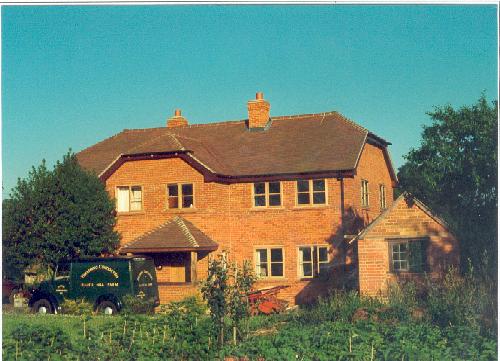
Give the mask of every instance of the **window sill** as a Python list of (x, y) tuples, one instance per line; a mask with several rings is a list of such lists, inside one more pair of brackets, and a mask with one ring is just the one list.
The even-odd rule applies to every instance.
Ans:
[(286, 277), (282, 276), (278, 277), (262, 277), (257, 279), (256, 282), (282, 282), (287, 279)]
[(427, 272), (421, 271), (423, 272), (419, 272), (401, 271), (391, 271), (387, 272), (388, 275), (401, 276), (422, 276)]
[(198, 210), (198, 209), (193, 207), (191, 208), (168, 208), (163, 210), (163, 212), (172, 213), (191, 213), (199, 211)]
[(291, 209), (295, 210), (299, 210), (316, 209), (321, 209), (330, 208), (330, 205), (328, 204), (313, 204), (309, 205), (296, 205)]
[(285, 207), (281, 206), (279, 207), (253, 207), (249, 210), (252, 211), (256, 211), (256, 212), (277, 210), (277, 211), (281, 210), (285, 210)]
[(144, 215), (146, 213), (143, 209), (142, 211), (123, 212), (117, 212), (116, 216), (129, 216), (140, 215)]

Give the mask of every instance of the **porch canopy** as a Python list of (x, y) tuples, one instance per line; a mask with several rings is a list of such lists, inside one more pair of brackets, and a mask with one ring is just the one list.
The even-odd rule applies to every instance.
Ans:
[(130, 253), (142, 253), (184, 252), (213, 251), (218, 248), (218, 244), (211, 239), (205, 234), (190, 222), (181, 217), (177, 216), (172, 219), (152, 230), (140, 236), (122, 247), (119, 252), (123, 254)]

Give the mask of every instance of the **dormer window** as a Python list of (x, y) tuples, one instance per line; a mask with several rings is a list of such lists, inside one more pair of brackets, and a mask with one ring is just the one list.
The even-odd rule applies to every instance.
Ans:
[(194, 199), (193, 184), (188, 183), (184, 184), (167, 184), (167, 191), (168, 207), (169, 209), (190, 208), (194, 208)]
[(281, 182), (258, 182), (253, 184), (253, 191), (254, 207), (277, 207), (281, 206)]

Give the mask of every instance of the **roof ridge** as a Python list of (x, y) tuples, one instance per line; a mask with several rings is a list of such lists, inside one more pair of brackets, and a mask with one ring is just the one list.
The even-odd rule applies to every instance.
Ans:
[[(155, 137), (149, 139), (144, 142), (140, 143), (133, 147), (128, 149), (127, 152), (127, 153), (132, 151), (140, 147), (154, 142), (162, 137), (169, 136), (173, 137), (174, 136), (170, 133), (165, 133), (167, 134), (160, 134), (159, 136)], [(180, 150), (185, 150), (181, 143), (174, 137), (174, 141), (176, 141), (181, 148)]]
[(185, 221), (182, 217), (178, 216), (177, 215), (174, 219), (174, 222), (178, 224), (181, 229), (181, 230), (183, 233), (189, 240), (193, 247), (199, 247), (199, 245), (185, 223)]
[(365, 132), (370, 132), (368, 129), (360, 125), (354, 121), (348, 118), (340, 112), (336, 111), (330, 111), (326, 112), (314, 113), (308, 114), (288, 115), (273, 117), (270, 118), (273, 120), (291, 120), (301, 118), (305, 118), (319, 116), (323, 117), (321, 121), (322, 123), (325, 117), (329, 115), (337, 115), (341, 120), (350, 125), (356, 128)]

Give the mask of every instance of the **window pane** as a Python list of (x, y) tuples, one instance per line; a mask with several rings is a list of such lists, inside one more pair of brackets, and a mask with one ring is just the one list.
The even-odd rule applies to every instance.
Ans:
[(264, 206), (266, 205), (265, 196), (256, 196), (254, 197), (255, 201), (255, 206), (257, 207)]
[(320, 274), (325, 274), (323, 273), (327, 272), (328, 268), (328, 263), (320, 263), (319, 266), (319, 270)]
[(117, 211), (120, 212), (128, 212), (129, 210), (129, 187), (118, 187), (117, 192)]
[(193, 206), (193, 196), (191, 195), (185, 196), (187, 195), (183, 195), (183, 203), (182, 207), (185, 208), (189, 208)]
[(310, 262), (312, 261), (311, 254), (311, 248), (309, 247), (302, 247), (301, 246), (300, 251), (302, 255), (302, 261), (305, 262)]
[(298, 204), (309, 204), (309, 193), (299, 193), (298, 196)]
[(313, 203), (316, 204), (325, 204), (326, 200), (325, 197), (325, 193), (316, 193), (316, 191), (313, 195)]
[(327, 247), (319, 247), (319, 261), (322, 262), (327, 262), (328, 260), (328, 251)]
[(308, 192), (309, 190), (309, 181), (307, 180), (301, 180), (297, 181), (297, 186), (298, 192)]
[(179, 208), (179, 206), (178, 197), (176, 196), (171, 196), (173, 197), (169, 197), (168, 202), (168, 207), (171, 208)]
[(283, 250), (281, 249), (271, 249), (271, 262), (282, 262), (283, 260)]
[(169, 185), (168, 186), (168, 195), (171, 196), (178, 196), (178, 185), (176, 184), (171, 184)]
[(260, 264), (258, 267), (258, 276), (262, 277), (266, 277), (268, 276), (267, 269), (267, 264)]
[(312, 277), (312, 264), (310, 263), (304, 263), (302, 266), (303, 270), (303, 274), (301, 274), (305, 277)]
[(254, 183), (254, 194), (265, 194), (265, 183), (261, 182), (262, 183)]
[(271, 276), (275, 276), (273, 277), (279, 276), (283, 276), (283, 264), (281, 263), (272, 263), (271, 266)]
[(424, 247), (422, 247), (422, 243), (419, 241), (413, 241), (415, 242), (410, 242), (409, 247), (410, 245), (409, 255), (408, 260), (409, 258), (409, 267), (412, 272), (422, 272), (424, 267), (424, 261), (425, 257), (424, 252)]
[(132, 201), (130, 205), (130, 210), (133, 211), (138, 211), (142, 209), (142, 202), (140, 201)]
[(182, 194), (185, 195), (193, 195), (193, 185), (191, 184), (183, 184), (182, 187)]
[(281, 198), (280, 194), (269, 195), (269, 205), (272, 206), (280, 206), (281, 204)]
[(313, 191), (324, 191), (325, 189), (325, 181), (323, 180), (313, 180)]
[(270, 182), (269, 185), (269, 193), (280, 193), (280, 182)]
[(257, 251), (256, 249), (258, 263), (262, 263), (267, 262), (267, 250), (265, 249), (258, 249)]
[(141, 201), (142, 199), (142, 188), (138, 186), (135, 186), (131, 187), (132, 200), (137, 201)]

